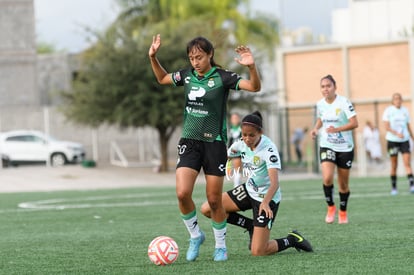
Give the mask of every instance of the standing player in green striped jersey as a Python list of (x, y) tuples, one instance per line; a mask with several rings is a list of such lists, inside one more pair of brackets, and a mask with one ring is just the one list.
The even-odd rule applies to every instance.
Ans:
[(167, 72), (161, 65), (156, 55), (161, 45), (161, 38), (159, 34), (155, 36), (149, 50), (149, 56), (152, 68), (158, 82), (164, 85), (184, 86), (185, 98), (183, 131), (178, 146), (178, 159), (176, 169), (176, 192), (181, 216), (190, 235), (190, 244), (185, 258), (189, 261), (193, 261), (198, 257), (200, 245), (205, 241), (205, 235), (198, 223), (195, 204), (192, 198), (192, 194), (197, 177), (203, 167), (206, 181), (206, 197), (211, 210), (212, 225), (215, 239), (215, 248), (213, 256), (214, 261), (227, 261), (227, 252), (225, 240), (226, 230), (226, 214), (221, 201), (227, 156), (226, 148), (227, 136), (227, 101), (230, 90), (244, 90), (257, 93), (261, 88), (260, 79), (255, 64), (253, 56), (249, 48), (244, 46), (238, 46), (235, 51), (240, 56), (234, 60), (249, 69), (249, 79), (242, 79), (238, 74), (222, 69), (214, 60), (214, 48), (211, 42), (203, 37), (196, 37), (187, 44), (187, 54), (192, 67), (171, 73)]

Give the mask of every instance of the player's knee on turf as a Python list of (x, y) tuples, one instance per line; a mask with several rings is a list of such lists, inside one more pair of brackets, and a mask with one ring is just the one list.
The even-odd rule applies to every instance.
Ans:
[(251, 254), (253, 256), (263, 256), (267, 255), (265, 250), (262, 248), (254, 248), (252, 245)]

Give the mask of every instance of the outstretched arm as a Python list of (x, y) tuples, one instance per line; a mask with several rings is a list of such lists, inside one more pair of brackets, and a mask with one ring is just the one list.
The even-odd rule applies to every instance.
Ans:
[(161, 45), (161, 39), (160, 34), (155, 35), (157, 36), (153, 36), (153, 40), (151, 45), (149, 49), (149, 56), (151, 64), (152, 69), (157, 80), (160, 84), (172, 84), (172, 81), (171, 76), (161, 65), (159, 61), (156, 56), (157, 53)]
[(240, 89), (252, 92), (258, 92), (261, 88), (261, 83), (259, 75), (256, 68), (253, 56), (250, 49), (248, 47), (244, 46), (238, 46), (235, 50), (240, 56), (240, 58), (235, 58), (235, 61), (241, 65), (247, 66), (249, 70), (249, 79), (242, 79), (239, 84)]

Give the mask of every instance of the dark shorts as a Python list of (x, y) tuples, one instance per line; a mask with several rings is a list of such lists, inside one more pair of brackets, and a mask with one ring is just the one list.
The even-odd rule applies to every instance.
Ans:
[(352, 166), (352, 164), (354, 156), (354, 150), (353, 150), (349, 152), (337, 152), (332, 150), (328, 148), (321, 147), (319, 152), (320, 156), (320, 161), (321, 163), (326, 161), (331, 162), (337, 165), (337, 167), (344, 169), (350, 169)]
[(270, 230), (276, 217), (280, 203), (276, 203), (272, 200), (269, 205), (273, 213), (273, 217), (274, 218), (270, 219), (266, 217), (264, 211), (259, 215), (258, 213), (261, 202), (256, 200), (252, 199), (247, 192), (245, 184), (242, 184), (238, 186), (227, 192), (229, 196), (241, 211), (252, 209), (253, 213), (253, 225), (259, 227), (268, 227)]
[(226, 144), (222, 141), (207, 142), (190, 139), (181, 138), (177, 147), (178, 149), (178, 159), (176, 168), (182, 167), (186, 167), (191, 168), (200, 172), (202, 167), (205, 175), (224, 176), (225, 174), (225, 169), (227, 158), (227, 153)]
[(389, 156), (397, 156), (400, 151), (402, 154), (406, 153), (410, 153), (410, 145), (409, 141), (401, 142), (397, 142), (387, 141), (387, 149)]

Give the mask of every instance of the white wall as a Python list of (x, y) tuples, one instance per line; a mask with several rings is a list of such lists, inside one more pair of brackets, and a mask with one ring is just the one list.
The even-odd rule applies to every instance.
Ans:
[(350, 0), (348, 9), (335, 10), (332, 14), (332, 42), (339, 43), (371, 42), (376, 41), (398, 39), (403, 37), (404, 30), (412, 34), (412, 28), (414, 24), (414, 0)]

